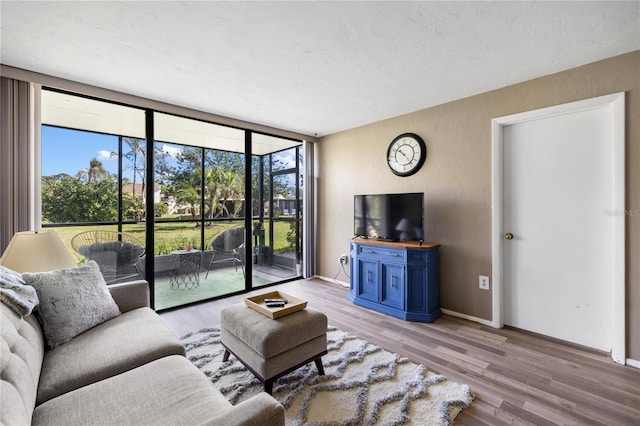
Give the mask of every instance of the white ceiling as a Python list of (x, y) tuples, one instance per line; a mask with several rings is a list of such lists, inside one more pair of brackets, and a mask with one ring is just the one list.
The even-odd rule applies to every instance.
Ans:
[(17, 2), (1, 0), (1, 6), (0, 63), (186, 107), (305, 134), (321, 136), (447, 102), (640, 49), (640, 1), (538, 2), (430, 2), (266, 2), (167, 2)]
[[(43, 90), (41, 97), (41, 123), (60, 127), (143, 139), (146, 137), (145, 114), (144, 109), (127, 107), (121, 105), (55, 91)], [(157, 112), (154, 116), (154, 140), (161, 142), (203, 147), (232, 152), (244, 152), (245, 132), (240, 129)], [(264, 155), (288, 149), (300, 145), (299, 141), (257, 133), (251, 135), (251, 154), (256, 155)]]

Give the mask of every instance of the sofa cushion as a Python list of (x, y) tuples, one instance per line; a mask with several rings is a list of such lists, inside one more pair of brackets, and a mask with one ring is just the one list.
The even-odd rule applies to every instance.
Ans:
[(99, 380), (113, 376), (168, 355), (184, 355), (185, 351), (180, 342), (154, 311), (148, 308), (139, 308), (122, 314), (79, 335), (67, 343), (49, 351), (45, 354), (36, 403), (40, 404), (52, 398)]
[(35, 408), (32, 425), (115, 425), (194, 425), (207, 421), (218, 412), (231, 408), (231, 404), (220, 393), (215, 390), (204, 375), (183, 356), (170, 356), (152, 362), (130, 371), (83, 387), (50, 400)]
[(41, 370), (45, 344), (40, 325), (33, 315), (26, 316), (22, 319), (14, 310), (0, 302), (1, 345), (0, 362), (0, 425), (30, 425), (33, 410), (35, 406), (38, 383)]
[(26, 283), (36, 289), (40, 303), (36, 308), (45, 336), (50, 347), (54, 348), (67, 342), (79, 334), (120, 314), (118, 307), (108, 290), (97, 264), (93, 260), (77, 267), (38, 273), (24, 273), (23, 277)]

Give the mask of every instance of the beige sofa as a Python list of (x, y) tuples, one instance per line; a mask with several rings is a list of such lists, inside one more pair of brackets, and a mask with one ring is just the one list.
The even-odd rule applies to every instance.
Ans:
[(184, 348), (155, 312), (149, 308), (148, 282), (137, 281), (110, 286), (109, 290), (120, 310), (121, 314), (80, 334), (68, 342), (53, 349), (48, 349), (41, 327), (34, 314), (22, 318), (4, 303), (0, 303), (2, 344), (0, 362), (1, 381), (0, 386), (0, 424), (8, 426), (21, 425), (284, 425), (284, 408), (274, 399), (264, 392), (233, 407), (213, 386), (203, 374), (185, 358)]

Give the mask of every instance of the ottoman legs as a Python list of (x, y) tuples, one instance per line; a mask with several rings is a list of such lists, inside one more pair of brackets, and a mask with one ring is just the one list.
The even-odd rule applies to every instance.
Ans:
[[(263, 383), (264, 387), (264, 391), (270, 395), (272, 395), (273, 383), (279, 378), (297, 369), (302, 366), (314, 361), (316, 367), (319, 375), (325, 375), (321, 357), (327, 354), (326, 349), (324, 351), (306, 360), (299, 364), (294, 366), (289, 369), (269, 378), (264, 378), (248, 365), (240, 358), (234, 355), (247, 369), (253, 373), (255, 377)], [(225, 345), (225, 350), (222, 361), (226, 362), (232, 353)]]

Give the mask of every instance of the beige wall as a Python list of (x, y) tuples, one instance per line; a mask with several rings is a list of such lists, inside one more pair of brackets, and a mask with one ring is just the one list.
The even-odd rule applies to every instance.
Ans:
[[(425, 241), (441, 243), (440, 281), (441, 306), (452, 311), (491, 321), (491, 292), (478, 289), (478, 275), (491, 275), (491, 118), (623, 91), (627, 92), (626, 105), (626, 155), (627, 245), (627, 356), (640, 361), (640, 50), (631, 53), (472, 97), (441, 105), (324, 137), (318, 142), (318, 275), (333, 278), (339, 271), (338, 257), (349, 250), (348, 240), (353, 234), (353, 194), (365, 193), (406, 192), (425, 192)], [(427, 143), (428, 155), (426, 163), (417, 174), (406, 178), (397, 177), (389, 171), (385, 159), (388, 144), (396, 135), (412, 131), (423, 137)], [(337, 280), (348, 281), (345, 275), (339, 275)]]

